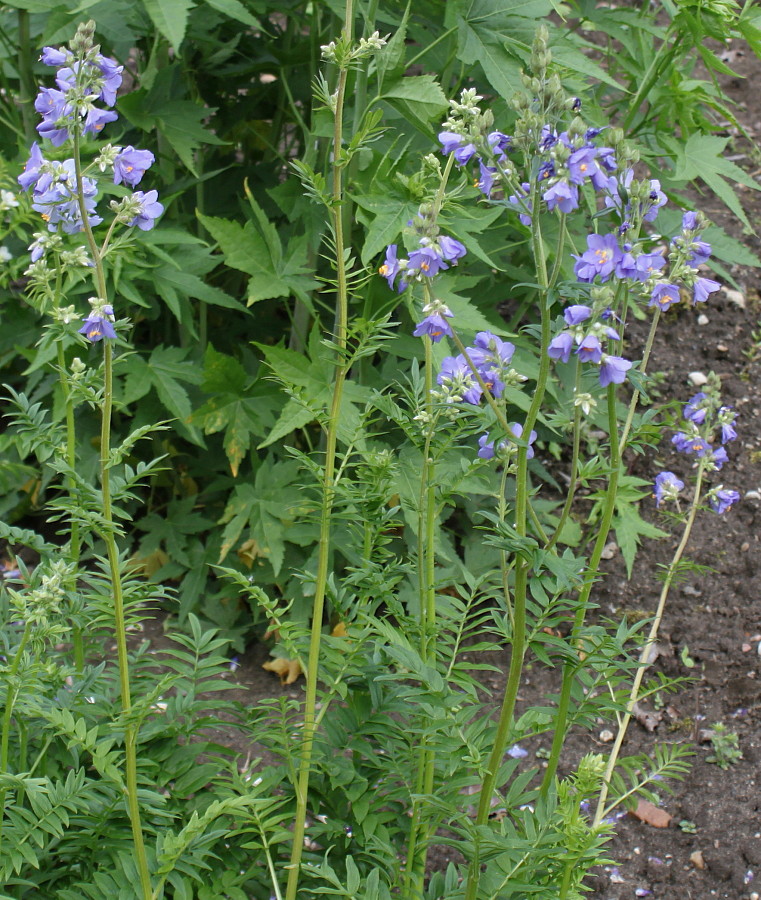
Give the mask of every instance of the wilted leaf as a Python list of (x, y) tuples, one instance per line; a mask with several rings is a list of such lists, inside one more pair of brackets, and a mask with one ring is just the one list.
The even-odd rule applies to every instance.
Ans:
[(287, 685), (294, 683), (304, 673), (298, 660), (294, 660), (284, 657), (277, 658), (263, 663), (262, 668), (267, 671), (273, 672), (279, 676), (282, 684)]

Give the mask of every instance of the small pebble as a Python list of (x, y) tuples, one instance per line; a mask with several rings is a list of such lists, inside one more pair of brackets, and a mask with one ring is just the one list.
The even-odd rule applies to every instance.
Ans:
[(741, 648), (744, 653), (750, 652), (751, 648), (751, 645), (747, 643), (743, 643)]
[(709, 324), (709, 320), (707, 316), (704, 314), (702, 314), (698, 316), (697, 323), (699, 326), (704, 326), (708, 324)]
[(694, 386), (702, 386), (707, 384), (708, 380), (707, 376), (701, 372), (695, 372), (689, 373), (688, 378), (689, 382)]
[(728, 352), (728, 346), (722, 343), (718, 344), (716, 348), (718, 352), (724, 353)]
[(599, 738), (602, 742), (607, 743), (611, 742), (614, 738), (614, 733), (607, 729), (600, 732)]
[(761, 493), (757, 490), (752, 490), (745, 493), (745, 499), (752, 499), (756, 500), (761, 499)]
[(746, 309), (746, 303), (745, 296), (740, 292), (723, 286), (722, 290), (728, 300), (743, 309)]
[(740, 548), (741, 552), (746, 552), (750, 549), (750, 545), (749, 542), (744, 542), (741, 546)]
[(697, 868), (703, 870), (705, 867), (705, 862), (703, 856), (702, 851), (698, 850), (691, 853), (690, 858), (690, 862)]

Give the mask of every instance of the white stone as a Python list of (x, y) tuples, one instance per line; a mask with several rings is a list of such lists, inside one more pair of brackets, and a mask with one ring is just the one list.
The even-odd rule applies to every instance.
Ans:
[(708, 380), (707, 376), (701, 372), (689, 372), (688, 379), (693, 386), (702, 386), (707, 384)]

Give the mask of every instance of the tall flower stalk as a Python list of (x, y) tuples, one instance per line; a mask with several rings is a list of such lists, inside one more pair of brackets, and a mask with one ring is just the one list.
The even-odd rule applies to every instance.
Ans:
[[(61, 162), (47, 160), (37, 143), (32, 144), (32, 152), (18, 181), (24, 189), (33, 189), (32, 206), (47, 224), (48, 231), (36, 235), (31, 249), (32, 265), (27, 273), (33, 283), (46, 281), (50, 257), (56, 256), (57, 285), (54, 311), (59, 313), (62, 235), (83, 234), (86, 242), (67, 254), (92, 270), (97, 296), (90, 299), (91, 309), (79, 331), (90, 344), (103, 343), (103, 388), (101, 404), (100, 471), (102, 527), (99, 533), (105, 545), (112, 593), (125, 750), (124, 766), (126, 803), (133, 837), (135, 860), (142, 900), (152, 900), (153, 893), (144, 840), (138, 794), (137, 759), (138, 724), (133, 718), (123, 590), (111, 488), (111, 424), (113, 401), (114, 309), (108, 293), (104, 261), (113, 232), (118, 224), (149, 230), (163, 210), (155, 191), (129, 193), (111, 204), (114, 217), (100, 246), (92, 230), (103, 221), (96, 208), (98, 192), (95, 170), (112, 172), (114, 184), (135, 187), (154, 160), (151, 152), (106, 145), (85, 170), (81, 154), (86, 136), (98, 136), (105, 125), (118, 117), (112, 110), (121, 81), (122, 67), (101, 54), (94, 42), (94, 22), (81, 25), (68, 48), (44, 47), (41, 61), (56, 68), (56, 88), (41, 88), (34, 105), (43, 118), (36, 130), (56, 148), (71, 143), (72, 157)], [(66, 378), (65, 357), (59, 344), (58, 363), (63, 382), (67, 431), (66, 459), (72, 469), (76, 463), (72, 395)], [(78, 526), (72, 523), (70, 550), (75, 563), (79, 561), (80, 536)], [(81, 668), (83, 650), (75, 632), (75, 656)], [(100, 100), (107, 108), (96, 106)]]
[(322, 475), (318, 553), (304, 703), (304, 719), (296, 786), (296, 807), (285, 900), (297, 900), (306, 823), (313, 746), (318, 723), (316, 711), (318, 667), (320, 658), (323, 614), (328, 581), (331, 550), (331, 523), (336, 487), (337, 438), (342, 398), (349, 367), (347, 356), (348, 307), (349, 291), (343, 213), (344, 188), (343, 121), (346, 88), (349, 71), (354, 62), (377, 51), (385, 43), (375, 34), (369, 39), (362, 39), (357, 47), (353, 46), (353, 0), (346, 0), (343, 31), (338, 41), (322, 47), (323, 58), (338, 65), (338, 79), (335, 91), (323, 97), (332, 112), (334, 121), (332, 149), (333, 167), (331, 192), (327, 202), (334, 241), (336, 284), (336, 307), (333, 341), (336, 350), (335, 373), (325, 438), (325, 454)]

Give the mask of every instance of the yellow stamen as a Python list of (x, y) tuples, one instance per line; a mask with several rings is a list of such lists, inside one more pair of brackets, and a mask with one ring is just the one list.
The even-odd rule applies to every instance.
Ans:
[(379, 267), (378, 271), (380, 275), (385, 276), (387, 275), (389, 271), (389, 267), (385, 264), (384, 264)]

